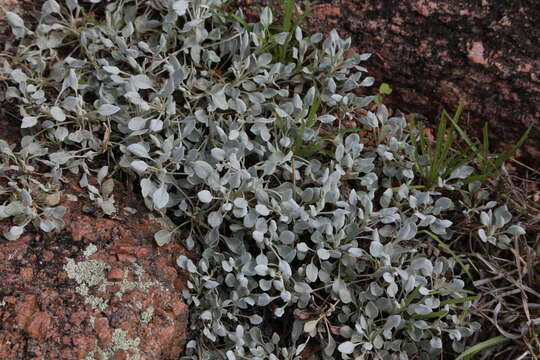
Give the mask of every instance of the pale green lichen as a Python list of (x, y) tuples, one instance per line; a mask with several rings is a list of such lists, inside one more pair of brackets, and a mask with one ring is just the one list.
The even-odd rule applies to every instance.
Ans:
[[(122, 282), (112, 282), (107, 280), (106, 271), (111, 267), (103, 262), (87, 258), (97, 252), (97, 247), (91, 243), (84, 252), (85, 260), (78, 262), (70, 258), (67, 259), (67, 264), (63, 267), (69, 278), (75, 280), (78, 285), (75, 289), (81, 295), (85, 297), (85, 304), (90, 304), (94, 312), (103, 312), (108, 306), (109, 300), (90, 294), (92, 288), (96, 288), (100, 291), (106, 291), (109, 286), (120, 286), (120, 289), (113, 295), (121, 299), (125, 292), (137, 288), (145, 291), (149, 288), (155, 286), (162, 289), (161, 284), (157, 280), (147, 281), (142, 280), (145, 273), (144, 268), (137, 264), (130, 265), (135, 276), (136, 280), (132, 281), (128, 280), (129, 269), (125, 268)], [(127, 332), (121, 329), (114, 329), (112, 337), (112, 348), (99, 348), (88, 354), (84, 360), (93, 360), (97, 359), (108, 360), (113, 358), (116, 351), (121, 350), (127, 351), (131, 353), (129, 360), (139, 360), (141, 356), (138, 348), (140, 341), (139, 337), (132, 339), (127, 336)], [(141, 313), (141, 322), (146, 325), (152, 320), (155, 310), (153, 306), (149, 306), (145, 311)], [(140, 311), (143, 306), (142, 302), (138, 301), (134, 304)], [(90, 322), (93, 326), (95, 318), (91, 317)]]
[(136, 287), (143, 290), (147, 290), (149, 288), (154, 286), (159, 288), (162, 289), (161, 283), (155, 280), (151, 281), (143, 281), (145, 282), (138, 280), (140, 281), (126, 283), (126, 286), (131, 286), (132, 283), (135, 286), (131, 287), (125, 289), (129, 289), (135, 287)]
[(103, 298), (91, 295), (85, 298), (85, 304), (90, 304), (95, 312), (101, 312), (105, 310), (108, 306), (108, 300)]
[[(125, 271), (123, 279), (120, 285), (120, 289), (115, 293), (115, 297), (122, 298), (125, 292), (131, 290), (135, 288), (141, 289), (145, 291), (150, 287), (155, 286), (161, 289), (162, 288), (161, 284), (157, 281), (142, 281), (141, 279), (145, 272), (141, 266), (137, 264), (133, 264), (134, 268), (134, 272), (137, 278), (136, 282), (128, 280), (128, 270)], [(105, 287), (116, 283), (107, 282), (102, 285), (102, 287)]]
[(153, 306), (149, 306), (141, 315), (141, 321), (142, 323), (147, 324), (152, 320), (154, 313), (154, 308)]
[(75, 288), (77, 292), (78, 293), (83, 296), (87, 296), (88, 294), (88, 290), (89, 290), (87, 285), (83, 283), (84, 284), (81, 284)]
[[(99, 291), (105, 292), (109, 286), (120, 285), (120, 289), (113, 295), (121, 299), (125, 292), (137, 288), (145, 291), (152, 286), (162, 288), (158, 281), (142, 281), (142, 278), (145, 273), (144, 268), (137, 264), (133, 264), (133, 271), (136, 276), (137, 280), (133, 281), (128, 280), (129, 270), (125, 269), (122, 282), (111, 282), (106, 279), (106, 270), (110, 269), (110, 266), (103, 262), (93, 259), (89, 259), (76, 263), (74, 259), (67, 258), (67, 264), (63, 267), (69, 278), (74, 280), (79, 284), (75, 289), (78, 294), (85, 297), (85, 304), (90, 304), (94, 311), (101, 312), (107, 308), (108, 304), (108, 300), (96, 296), (90, 295), (90, 288), (97, 286)], [(95, 253), (99, 249), (91, 243), (85, 250), (83, 254), (87, 258)]]
[(131, 353), (128, 360), (140, 360), (141, 356), (139, 348), (140, 340), (138, 337), (133, 339), (128, 337), (127, 331), (120, 329), (114, 329), (112, 336), (112, 346), (109, 348), (99, 348), (99, 347), (95, 350), (89, 352), (83, 360), (110, 360), (114, 359), (114, 355), (117, 351), (122, 350)]
[(143, 267), (138, 264), (134, 263), (133, 265), (134, 269), (134, 272), (137, 276), (139, 280), (145, 273), (145, 271)]
[(135, 352), (130, 358), (130, 360), (139, 360), (140, 356), (138, 347), (140, 343), (140, 338), (132, 339), (127, 337), (127, 331), (120, 329), (115, 329), (112, 336), (112, 343), (113, 345), (112, 350), (115, 351), (121, 350)]
[(85, 250), (83, 253), (85, 257), (89, 257), (95, 253), (97, 252), (98, 248), (94, 244), (90, 244)]
[(1, 302), (0, 300), (0, 307), (2, 307), (6, 305), (6, 303), (3, 299)]
[(88, 353), (84, 359), (82, 360), (95, 360), (94, 356), (94, 352), (93, 351), (89, 353)]
[(74, 259), (68, 258), (68, 261), (64, 268), (70, 279), (74, 279), (78, 284), (84, 284), (89, 287), (96, 286), (101, 284), (106, 281), (105, 270), (110, 268), (106, 263), (95, 260), (87, 260), (76, 263)]
[[(64, 268), (70, 279), (74, 279), (79, 285), (75, 289), (78, 294), (85, 297), (85, 304), (90, 304), (95, 312), (102, 312), (108, 307), (108, 300), (95, 296), (89, 294), (90, 287), (101, 285), (106, 281), (105, 272), (109, 267), (107, 264), (96, 260), (87, 260), (76, 263), (73, 259), (68, 258), (68, 261)], [(94, 253), (98, 248), (90, 244), (84, 252), (85, 257), (87, 257)]]

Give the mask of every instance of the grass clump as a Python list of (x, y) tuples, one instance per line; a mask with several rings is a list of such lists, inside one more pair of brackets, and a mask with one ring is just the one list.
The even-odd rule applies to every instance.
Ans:
[[(159, 245), (166, 245), (177, 232), (200, 258), (178, 257), (177, 264), (189, 273), (188, 287), (182, 294), (191, 307), (191, 338), (186, 347), (184, 359), (300, 359), (305, 350), (317, 346), (323, 359), (432, 359), (464, 350), (464, 341), (480, 328), (469, 312), (478, 295), (467, 284), (468, 264), (448, 246), (456, 238), (456, 224), (466, 212), (483, 220), (474, 238), (503, 247), (523, 233), (523, 228), (511, 223), (510, 212), (483, 196), (470, 206), (459, 197), (476, 191), (481, 183), (468, 180), (474, 170), (465, 159), (456, 158), (454, 171), (439, 171), (449, 146), (439, 142), (435, 157), (423, 151), (402, 116), (394, 116), (372, 96), (357, 96), (353, 89), (374, 84), (362, 64), (370, 54), (345, 57), (351, 39), (341, 39), (334, 30), (325, 40), (321, 34), (309, 35), (292, 23), (292, 1), (285, 1), (284, 23), (274, 33), (272, 9), (264, 8), (259, 22), (248, 25), (241, 12), (226, 13), (218, 0), (182, 0), (114, 1), (107, 4), (82, 5), (72, 0), (63, 5), (47, 0), (37, 16), (38, 24), (28, 25), (14, 12), (7, 15), (16, 39), (5, 49), (14, 53), (3, 65), (1, 76), (9, 85), (6, 96), (20, 107), (23, 147), (2, 143), (0, 174), (11, 184), (2, 194), (1, 218), (11, 218), (15, 226), (6, 237), (14, 241), (30, 223), (40, 226), (43, 218), (53, 220), (50, 230), (62, 226), (54, 209), (40, 216), (43, 200), (65, 172), (77, 173), (89, 195), (108, 216), (115, 212), (111, 186), (104, 179), (108, 174), (122, 172), (136, 183), (148, 208), (177, 223), (173, 231), (163, 229), (155, 235)], [(95, 167), (96, 160), (107, 161), (107, 167)], [(98, 187), (87, 180), (96, 176)]]
[[(495, 179), (499, 177), (502, 165), (514, 155), (518, 148), (522, 146), (532, 129), (532, 123), (511, 149), (499, 154), (492, 153), (490, 149), (488, 129), (488, 123), (484, 125), (482, 133), (482, 141), (477, 141), (470, 138), (458, 124), (463, 112), (463, 104), (460, 104), (452, 117), (444, 109), (440, 117), (435, 137), (432, 141), (428, 139), (424, 131), (425, 129), (413, 119), (410, 123), (411, 140), (416, 149), (416, 170), (425, 186), (429, 188), (442, 185), (442, 179), (462, 178), (467, 183), (475, 181), (484, 181), (488, 179)], [(478, 171), (473, 175), (473, 169), (470, 165), (472, 162), (477, 166)]]

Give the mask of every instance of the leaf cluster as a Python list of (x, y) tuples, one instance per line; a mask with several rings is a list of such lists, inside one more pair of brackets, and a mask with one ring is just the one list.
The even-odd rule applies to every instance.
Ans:
[[(362, 64), (370, 55), (344, 56), (351, 43), (332, 31), (325, 40), (321, 34), (307, 35), (300, 27), (292, 25), (289, 11), (278, 35), (271, 31), (273, 10), (264, 8), (259, 22), (248, 25), (241, 12), (226, 13), (218, 0), (119, 0), (90, 6), (69, 0), (62, 4), (47, 0), (37, 18), (38, 24), (30, 29), (15, 13), (7, 14), (18, 43), (13, 61), (4, 63), (0, 75), (9, 83), (8, 98), (19, 105), (24, 135), (19, 152), (1, 141), (2, 176), (15, 185), (4, 191), (0, 214), (23, 226), (31, 219), (59, 221), (61, 208), (45, 208), (42, 213), (28, 215), (36, 162), (48, 169), (45, 176), (57, 180), (65, 171), (80, 175), (80, 184), (108, 215), (115, 211), (109, 172), (123, 171), (137, 184), (147, 207), (173, 220), (177, 227), (159, 231), (154, 238), (162, 246), (180, 233), (189, 249), (201, 254), (197, 261), (180, 255), (176, 263), (189, 273), (188, 287), (182, 294), (191, 307), (191, 338), (186, 347), (185, 359), (299, 359), (308, 343), (321, 344), (323, 359), (429, 359), (438, 356), (444, 348), (463, 351), (463, 340), (479, 329), (468, 313), (474, 299), (461, 276), (468, 271), (455, 253), (448, 257), (427, 249), (434, 235), (441, 243), (454, 237), (452, 214), (468, 211), (479, 214), (486, 229), (478, 236), (489, 243), (506, 242), (508, 236), (520, 236), (521, 227), (509, 227), (509, 212), (477, 197), (470, 203), (452, 200), (444, 191), (473, 191), (463, 181), (473, 169), (464, 164), (451, 173), (434, 171), (441, 180), (428, 189), (414, 182), (425, 174), (404, 117), (391, 115), (384, 105), (374, 103), (375, 96), (359, 96), (352, 90), (374, 84)], [(107, 159), (108, 166), (92, 169), (95, 159)], [(13, 240), (23, 231), (15, 226), (6, 237)], [(14, 178), (21, 172), (29, 177), (26, 182)], [(345, 127), (345, 122), (357, 122), (358, 128)], [(96, 175), (97, 187), (87, 180)], [(272, 42), (285, 47), (267, 47)]]

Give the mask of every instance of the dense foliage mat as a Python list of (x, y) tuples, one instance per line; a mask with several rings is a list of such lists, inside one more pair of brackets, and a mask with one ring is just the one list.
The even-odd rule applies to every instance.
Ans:
[(351, 43), (332, 31), (325, 40), (321, 34), (308, 35), (287, 16), (284, 23), (275, 25), (271, 9), (263, 9), (259, 23), (247, 23), (240, 12), (232, 13), (216, 0), (178, 0), (118, 1), (79, 5), (76, 0), (66, 0), (65, 5), (47, 0), (37, 16), (37, 24), (28, 25), (15, 13), (7, 13), (15, 38), (6, 48), (14, 53), (2, 66), (2, 80), (9, 83), (7, 98), (19, 104), (24, 136), (17, 146), (0, 140), (2, 188), (0, 218), (11, 218), (14, 224), (4, 237), (15, 241), (29, 225), (48, 231), (63, 227), (64, 208), (58, 204), (58, 183), (65, 171), (81, 175), (80, 184), (106, 215), (113, 216), (118, 211), (107, 175), (126, 173), (140, 191), (148, 208), (170, 218), (177, 226), (159, 231), (154, 238), (161, 245), (173, 240), (177, 233), (198, 258), (178, 257), (178, 265), (190, 273), (184, 296), (191, 306), (191, 339), (186, 348), (185, 359), (299, 359), (306, 346), (322, 344), (320, 355), (326, 359), (438, 359), (441, 352), (462, 352), (464, 339), (480, 328), (469, 316), (474, 293), (466, 289), (468, 266), (446, 245), (455, 235), (454, 218), (479, 217), (478, 240), (503, 247), (524, 230), (513, 224), (507, 207), (495, 204), (478, 181), (471, 181), (475, 169), (467, 163), (448, 169), (442, 160), (427, 184), (420, 176), (430, 164), (417, 152), (404, 116), (391, 116), (385, 106), (355, 90), (373, 84), (361, 64), (370, 54), (345, 56)]

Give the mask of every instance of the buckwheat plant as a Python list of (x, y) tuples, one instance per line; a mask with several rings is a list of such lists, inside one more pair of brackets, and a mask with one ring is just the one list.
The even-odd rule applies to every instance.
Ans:
[[(182, 294), (191, 307), (190, 338), (183, 359), (300, 359), (305, 348), (315, 347), (323, 359), (436, 359), (443, 349), (461, 351), (461, 341), (479, 329), (468, 313), (474, 299), (462, 278), (466, 268), (435, 250), (434, 237), (444, 242), (454, 237), (452, 215), (467, 211), (479, 214), (486, 228), (479, 231), (479, 238), (490, 243), (504, 242), (523, 231), (515, 225), (502, 233), (511, 216), (504, 207), (491, 210), (448, 197), (462, 187), (474, 168), (465, 165), (440, 182), (438, 191), (424, 191), (414, 175), (414, 152), (403, 116), (390, 116), (387, 108), (357, 89), (374, 84), (362, 64), (370, 54), (345, 56), (351, 44), (333, 31), (325, 38), (295, 27), (289, 32), (280, 31), (269, 8), (263, 9), (259, 22), (249, 24), (240, 11), (232, 12), (218, 0), (119, 0), (108, 2), (67, 0), (62, 4), (47, 0), (34, 21), (25, 23), (17, 13), (6, 13), (15, 38), (4, 47), (12, 56), (4, 61), (0, 76), (9, 86), (5, 97), (19, 106), (23, 136), (20, 151), (1, 141), (1, 175), (13, 184), (2, 193), (1, 218), (11, 217), (18, 227), (6, 236), (13, 241), (29, 221), (19, 217), (34, 205), (28, 197), (69, 172), (81, 175), (81, 184), (107, 215), (116, 212), (111, 185), (103, 181), (110, 170), (126, 172), (138, 185), (147, 207), (170, 218), (178, 226), (157, 232), (155, 239), (161, 246), (171, 241), (176, 232), (188, 248), (199, 254), (196, 258), (178, 257), (177, 264), (189, 273), (188, 287)], [(43, 211), (52, 224), (40, 222), (43, 230), (61, 227), (61, 209), (49, 207)], [(16, 180), (15, 172), (33, 173), (40, 164), (39, 189), (24, 180)], [(108, 160), (108, 168), (93, 169), (96, 159)], [(89, 176), (98, 176), (98, 186), (89, 184)]]

